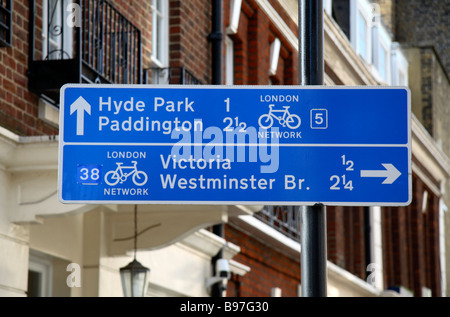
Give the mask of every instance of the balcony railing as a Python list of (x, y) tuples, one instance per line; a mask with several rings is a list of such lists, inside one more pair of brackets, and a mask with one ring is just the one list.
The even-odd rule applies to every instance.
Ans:
[(97, 83), (138, 84), (142, 83), (141, 48), (141, 35), (140, 30), (121, 14), (115, 7), (105, 0), (30, 0), (30, 44), (29, 89), (39, 94), (43, 94), (58, 103), (59, 97), (59, 90), (65, 83)]
[(255, 217), (290, 238), (296, 241), (300, 242), (300, 216), (299, 207), (295, 206), (265, 206), (262, 211), (254, 214)]
[(116, 9), (106, 1), (102, 0), (81, 0), (82, 14), (82, 61), (91, 69), (111, 83), (127, 84), (134, 83), (141, 83), (141, 38), (140, 31)]

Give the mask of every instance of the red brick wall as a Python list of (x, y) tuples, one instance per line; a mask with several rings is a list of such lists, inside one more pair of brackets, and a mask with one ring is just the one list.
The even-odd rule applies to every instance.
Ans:
[[(279, 33), (268, 17), (258, 6), (254, 0), (243, 0), (238, 33), (230, 36), (234, 43), (234, 84), (239, 85), (267, 85), (271, 82), (275, 84), (291, 84), (298, 83), (298, 55), (287, 42), (283, 34)], [(241, 247), (241, 252), (233, 259), (252, 268), (244, 277), (233, 275), (227, 286), (227, 296), (256, 297), (270, 296), (271, 288), (278, 287), (282, 289), (282, 297), (297, 297), (297, 287), (300, 283), (300, 259), (293, 259), (276, 250), (271, 246), (267, 245), (235, 227), (227, 225), (225, 229), (225, 239)], [(276, 37), (280, 38), (281, 44), (280, 57), (276, 73), (273, 77), (269, 75), (270, 57), (270, 45)], [(228, 26), (229, 16), (229, 1), (224, 1), (224, 27)], [(277, 7), (286, 18), (286, 14), (281, 7), (277, 3)]]
[[(417, 176), (413, 174), (413, 199), (410, 206), (402, 207), (382, 207), (382, 223), (384, 283), (385, 287), (402, 286), (412, 291), (415, 296), (421, 296), (423, 287), (431, 288), (433, 296), (440, 296), (441, 292), (440, 277), (439, 246), (439, 199)], [(362, 207), (327, 207), (327, 247), (329, 260), (364, 280), (366, 279), (368, 261), (366, 257), (367, 252), (365, 244), (369, 238), (365, 231), (364, 222), (366, 216)], [(427, 210), (422, 213), (423, 193), (428, 190)]]
[(335, 207), (327, 206), (327, 245), (328, 259), (332, 262), (347, 270), (365, 281), (367, 273), (367, 257), (366, 243), (368, 238), (366, 232), (365, 223), (367, 215), (366, 215), (363, 207)]

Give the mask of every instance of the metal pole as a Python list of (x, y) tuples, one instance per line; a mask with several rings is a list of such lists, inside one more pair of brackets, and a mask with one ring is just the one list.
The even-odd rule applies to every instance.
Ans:
[(212, 0), (212, 31), (209, 35), (209, 39), (212, 43), (212, 85), (222, 85), (223, 63), (223, 12), (222, 14), (223, 0)]
[(303, 297), (327, 297), (327, 260), (326, 255), (327, 251), (326, 246), (326, 207), (320, 204), (312, 206), (302, 206), (301, 211), (301, 288)]
[[(223, 53), (223, 4), (223, 0), (212, 0), (212, 31), (209, 35), (209, 39), (212, 43), (212, 85), (222, 85)], [(223, 286), (221, 282), (214, 284), (211, 288), (211, 297), (222, 297), (223, 291)], [(213, 226), (213, 233), (220, 237), (224, 237), (224, 224), (218, 224)], [(213, 257), (211, 262), (214, 275), (216, 274), (215, 265), (218, 259), (222, 258), (223, 254), (222, 249)]]
[[(311, 207), (305, 205), (301, 209), (301, 275), (302, 297), (327, 297), (327, 259), (326, 236), (326, 207), (321, 204), (317, 204)], [(324, 40), (323, 31), (323, 4), (322, 0), (299, 0), (299, 77), (300, 85), (304, 86), (309, 85), (323, 85), (324, 81), (324, 67), (323, 44)]]

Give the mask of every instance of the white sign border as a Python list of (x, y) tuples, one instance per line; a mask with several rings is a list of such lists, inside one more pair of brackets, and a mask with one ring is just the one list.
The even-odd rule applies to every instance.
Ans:
[[(261, 205), (312, 206), (317, 204), (321, 204), (325, 206), (389, 206), (396, 206), (400, 207), (410, 205), (412, 201), (412, 164), (411, 141), (411, 92), (408, 86), (327, 86), (312, 85), (308, 86), (291, 85), (289, 86), (283, 85), (278, 86), (268, 85), (173, 85), (117, 84), (64, 84), (60, 90), (59, 144), (58, 153), (58, 185), (57, 189), (59, 202), (66, 204), (145, 204), (153, 205), (160, 204), (183, 205)], [(405, 202), (342, 202), (314, 201), (310, 202), (300, 201), (291, 202), (283, 201), (189, 201), (181, 201), (165, 200), (161, 201), (133, 200), (63, 200), (62, 193), (63, 151), (64, 146), (75, 143), (64, 141), (64, 97), (66, 88), (97, 88), (130, 89), (224, 89), (240, 89), (244, 90), (248, 89), (277, 90), (290, 89), (313, 90), (328, 90), (332, 89), (341, 90), (353, 90), (357, 89), (366, 90), (383, 90), (390, 89), (397, 90), (402, 89), (407, 92), (407, 124), (408, 140), (406, 145), (400, 145), (408, 147), (408, 200)], [(113, 145), (113, 143), (101, 143), (104, 145)], [(123, 143), (124, 147), (131, 144)], [(94, 142), (88, 144), (99, 144)], [(356, 143), (351, 146), (358, 146)], [(378, 145), (370, 145), (375, 147)], [(83, 143), (76, 143), (80, 145)]]

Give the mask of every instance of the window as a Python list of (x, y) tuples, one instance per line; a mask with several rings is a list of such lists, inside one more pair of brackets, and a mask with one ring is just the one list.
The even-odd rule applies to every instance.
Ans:
[(366, 42), (367, 36), (367, 25), (366, 21), (360, 12), (358, 15), (358, 23), (357, 30), (358, 34), (357, 41), (357, 51), (366, 61), (367, 59), (367, 40)]
[(278, 38), (274, 38), (276, 39), (271, 43), (270, 48), (270, 67), (269, 72), (270, 76), (272, 76), (276, 74), (278, 66), (281, 44), (280, 40)]
[(162, 68), (167, 67), (168, 63), (168, 0), (152, 0), (152, 6), (151, 4), (152, 12), (152, 53), (151, 57), (154, 64), (154, 66)]
[(440, 199), (439, 208), (439, 233), (440, 257), (441, 277), (442, 297), (447, 297), (447, 291), (446, 260), (446, 250), (445, 246), (446, 240), (446, 228), (445, 223), (446, 215), (448, 208), (442, 199)]
[(376, 71), (377, 75), (379, 75), (379, 81), (385, 84), (391, 84), (391, 72), (390, 70), (391, 66), (390, 55), (392, 43), (390, 34), (387, 29), (381, 21), (377, 21), (373, 29), (373, 61)]
[(230, 0), (230, 23), (226, 29), (225, 46), (225, 85), (234, 85), (234, 44), (233, 40), (230, 36), (237, 33), (239, 25), (240, 16), (241, 12), (242, 0)]
[(168, 38), (168, 0), (152, 0), (151, 10), (152, 8), (152, 50), (151, 59), (152, 63), (151, 82), (155, 84), (168, 84), (170, 80), (170, 70), (167, 69), (169, 60), (168, 51), (169, 51), (168, 46), (169, 41)]
[(11, 0), (0, 0), (0, 45), (1, 47), (6, 46), (11, 46), (12, 42), (12, 7)]
[(372, 8), (369, 2), (365, 0), (361, 1), (357, 0), (352, 0), (354, 1), (350, 1), (350, 40), (355, 50), (364, 60), (370, 64), (372, 63), (372, 22)]
[(378, 64), (379, 62), (378, 69), (381, 77), (385, 82), (387, 78), (387, 68), (386, 70), (387, 64), (387, 52), (383, 45), (379, 45), (378, 48)]
[(397, 42), (393, 42), (391, 46), (391, 84), (398, 86), (408, 86), (408, 68), (409, 64), (406, 56)]
[(29, 297), (50, 297), (52, 294), (52, 288), (51, 290), (52, 282), (52, 264), (51, 259), (42, 254), (33, 251), (30, 255), (29, 263), (28, 280), (28, 288), (27, 293)]
[(69, 59), (73, 58), (73, 27), (72, 27), (66, 23), (68, 17), (71, 12), (66, 10), (72, 2), (72, 0), (44, 0), (43, 3), (43, 27), (42, 25), (43, 55), (44, 59)]

